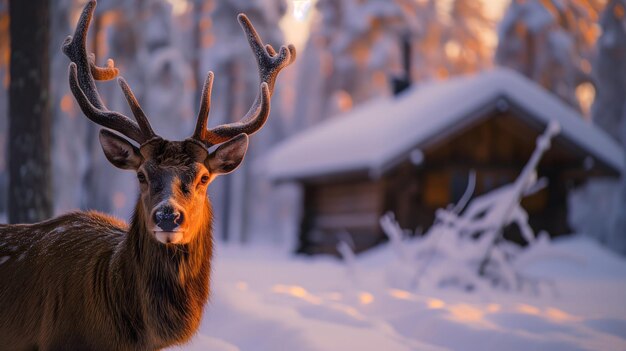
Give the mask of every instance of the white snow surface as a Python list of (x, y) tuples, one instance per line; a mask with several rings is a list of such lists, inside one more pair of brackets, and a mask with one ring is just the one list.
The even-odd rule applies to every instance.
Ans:
[(468, 116), (501, 98), (523, 109), (544, 127), (553, 119), (562, 126), (561, 136), (570, 140), (617, 171), (622, 170), (624, 163), (623, 151), (607, 134), (587, 121), (578, 113), (543, 88), (514, 71), (504, 68), (497, 68), (482, 73), (457, 77), (441, 82), (434, 82), (415, 87), (394, 99), (382, 98), (368, 102), (347, 113), (326, 121), (289, 139), (275, 147), (262, 164), (269, 177), (275, 180), (312, 177), (332, 173), (364, 170), (376, 174), (399, 157), (408, 154), (428, 139), (454, 129), (461, 123), (469, 123)]
[(395, 254), (390, 246), (382, 246), (357, 257), (354, 269), (350, 270), (338, 260), (322, 257), (312, 259), (292, 256), (274, 249), (259, 247), (243, 248), (218, 245), (212, 279), (212, 298), (206, 309), (200, 331), (190, 344), (170, 350), (251, 350), (255, 351), (298, 350), (305, 351), (344, 350), (469, 350), (626, 350), (626, 261), (581, 235), (555, 240), (555, 247), (560, 250), (585, 257), (585, 264), (560, 261), (540, 261), (525, 268), (527, 274), (554, 281), (556, 293), (539, 296), (495, 290), (478, 293), (470, 293), (448, 289), (420, 287), (415, 291), (407, 291), (393, 285), (389, 279), (389, 270), (394, 268)]

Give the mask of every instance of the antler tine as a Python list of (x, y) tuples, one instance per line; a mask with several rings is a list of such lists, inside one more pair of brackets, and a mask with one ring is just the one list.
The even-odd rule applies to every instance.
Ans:
[(115, 130), (141, 144), (155, 136), (156, 136), (134, 95), (121, 76), (118, 81), (137, 121), (136, 123), (126, 116), (117, 112), (109, 111), (102, 101), (96, 87), (95, 80), (110, 80), (118, 76), (119, 70), (115, 67), (112, 59), (107, 60), (107, 65), (103, 67), (96, 66), (95, 54), (87, 54), (86, 45), (87, 34), (96, 6), (96, 0), (91, 0), (85, 6), (82, 12), (73, 37), (68, 35), (61, 49), (71, 61), (69, 69), (70, 88), (84, 114), (92, 121), (107, 128)]
[(238, 14), (238, 20), (247, 38), (250, 47), (257, 61), (257, 65), (261, 82), (259, 92), (252, 106), (243, 118), (238, 122), (222, 125), (206, 131), (206, 122), (205, 120), (201, 139), (199, 137), (198, 128), (200, 128), (200, 121), (198, 121), (194, 138), (203, 142), (209, 146), (225, 142), (242, 133), (250, 135), (261, 129), (267, 120), (270, 110), (270, 99), (273, 92), (276, 79), (280, 71), (295, 61), (296, 55), (296, 51), (294, 45), (281, 46), (278, 54), (271, 45), (263, 43), (259, 35), (248, 18), (245, 14)]
[(156, 135), (152, 129), (148, 119), (137, 100), (134, 94), (124, 78), (120, 76), (118, 78), (118, 82), (123, 92), (127, 102), (130, 107), (132, 112), (143, 135), (148, 139), (152, 138)]
[(248, 18), (245, 14), (238, 14), (238, 20), (247, 38), (249, 45), (253, 52), (257, 60), (260, 78), (262, 82), (267, 82), (272, 93), (274, 89), (274, 84), (278, 74), (283, 68), (295, 61), (296, 53), (294, 45), (281, 46), (279, 50), (278, 55), (271, 45), (263, 43), (258, 33)]
[(202, 92), (200, 109), (198, 114), (196, 127), (192, 138), (199, 140), (204, 140), (207, 136), (207, 132), (208, 117), (210, 112), (211, 100), (212, 87), (214, 78), (214, 73), (211, 71), (209, 71), (205, 80)]
[(112, 58), (107, 59), (107, 67), (100, 67), (96, 65), (95, 54), (91, 53), (88, 57), (89, 63), (91, 70), (92, 75), (96, 81), (105, 81), (110, 80), (114, 78), (119, 75), (119, 70), (114, 66), (114, 62)]
[(227, 141), (243, 133), (250, 135), (262, 128), (268, 118), (270, 110), (270, 98), (271, 96), (267, 82), (261, 83), (260, 96), (260, 102), (255, 105), (257, 109), (253, 112), (256, 118), (243, 118), (241, 121), (218, 126), (209, 130), (206, 130), (204, 136), (201, 140), (208, 146), (219, 144)]

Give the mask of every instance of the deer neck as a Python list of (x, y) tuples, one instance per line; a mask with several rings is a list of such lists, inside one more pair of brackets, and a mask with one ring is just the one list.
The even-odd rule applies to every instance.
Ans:
[(204, 214), (200, 220), (204, 222), (200, 227), (200, 231), (189, 244), (177, 245), (165, 245), (156, 241), (151, 230), (147, 228), (145, 219), (142, 215), (144, 211), (140, 202), (138, 204), (128, 232), (126, 246), (131, 257), (130, 261), (136, 269), (146, 277), (153, 273), (157, 273), (159, 277), (177, 280), (182, 284), (189, 279), (202, 275), (202, 267), (209, 264), (212, 252), (211, 209), (207, 199), (205, 203)]
[(202, 229), (189, 244), (165, 246), (152, 237), (151, 231), (147, 229), (145, 219), (140, 215), (144, 212), (139, 201), (129, 228), (128, 234), (120, 249), (118, 264), (119, 270), (118, 281), (113, 283), (123, 290), (117, 291), (120, 297), (132, 302), (136, 306), (144, 306), (137, 310), (130, 310), (126, 313), (137, 314), (134, 319), (143, 320), (146, 327), (146, 332), (159, 339), (162, 344), (166, 345), (173, 341), (177, 342), (192, 336), (200, 322), (204, 305), (208, 299), (212, 252), (211, 210), (208, 199), (205, 204)]

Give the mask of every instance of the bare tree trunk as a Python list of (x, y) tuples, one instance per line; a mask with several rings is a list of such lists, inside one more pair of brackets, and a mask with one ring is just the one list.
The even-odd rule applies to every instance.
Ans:
[(48, 218), (51, 214), (50, 158), (50, 129), (48, 32), (49, 28), (49, 0), (11, 0), (9, 5), (11, 46), (10, 65), (9, 110), (9, 216), (10, 223), (35, 222)]
[[(8, 183), (8, 163), (7, 158), (8, 154), (7, 150), (8, 130), (8, 88), (9, 70), (8, 57), (0, 56), (0, 195), (0, 222), (6, 221), (7, 203)], [(8, 0), (0, 0), (0, 52), (5, 53), (9, 53), (9, 20)]]

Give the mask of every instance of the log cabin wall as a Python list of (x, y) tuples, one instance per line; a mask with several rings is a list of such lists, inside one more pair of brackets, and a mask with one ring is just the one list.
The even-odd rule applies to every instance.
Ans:
[(421, 170), (417, 167), (409, 162), (404, 162), (389, 172), (384, 178), (385, 191), (384, 206), (384, 212), (392, 212), (398, 222), (403, 228), (411, 230), (418, 229), (422, 230), (431, 225), (435, 212), (431, 209), (423, 206), (423, 188), (422, 190), (423, 179)]
[(348, 235), (353, 243), (356, 252), (360, 252), (377, 244), (384, 240), (384, 236), (378, 224), (378, 220), (383, 212), (384, 184), (383, 180), (373, 181), (366, 179), (305, 185), (305, 194), (304, 217), (301, 228), (300, 246), (297, 252), (311, 254), (325, 253), (330, 254), (337, 254), (336, 247), (340, 237)]

